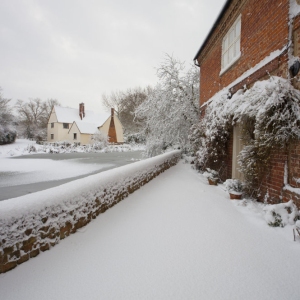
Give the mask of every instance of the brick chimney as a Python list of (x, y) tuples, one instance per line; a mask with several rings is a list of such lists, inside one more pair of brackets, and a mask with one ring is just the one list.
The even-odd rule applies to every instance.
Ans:
[(80, 103), (79, 106), (79, 115), (81, 119), (82, 120), (85, 116), (84, 103)]
[(114, 120), (114, 108), (111, 108), (111, 118), (108, 134), (109, 139), (109, 143), (117, 143), (117, 136)]

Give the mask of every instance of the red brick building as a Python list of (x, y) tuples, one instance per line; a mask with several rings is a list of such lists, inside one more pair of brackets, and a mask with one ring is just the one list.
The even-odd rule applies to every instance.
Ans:
[[(257, 80), (266, 80), (272, 75), (290, 79), (295, 88), (300, 89), (299, 73), (291, 75), (290, 68), (296, 58), (300, 56), (300, 0), (227, 0), (222, 10), (196, 55), (194, 59), (196, 65), (200, 66), (200, 106), (204, 109), (209, 100), (217, 93), (224, 88), (228, 88), (232, 94), (245, 86), (249, 89)], [(262, 200), (267, 194), (269, 202), (279, 202), (293, 199), (300, 208), (300, 145), (295, 144), (288, 150), (277, 151), (272, 154), (271, 168), (262, 183)], [(240, 176), (237, 170), (237, 156), (242, 148), (238, 128), (234, 128), (228, 146), (227, 178), (236, 178)]]

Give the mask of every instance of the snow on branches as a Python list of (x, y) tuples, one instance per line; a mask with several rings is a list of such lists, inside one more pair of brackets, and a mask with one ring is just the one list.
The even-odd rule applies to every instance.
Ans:
[(0, 145), (12, 143), (15, 141), (17, 133), (15, 128), (13, 124), (14, 122), (14, 117), (11, 112), (11, 108), (9, 105), (10, 99), (6, 99), (2, 97), (1, 88), (0, 89)]
[[(285, 148), (292, 142), (300, 139), (300, 92), (293, 87), (287, 79), (271, 76), (269, 80), (261, 81), (257, 81), (250, 89), (240, 90), (231, 97), (229, 90), (225, 89), (215, 95), (209, 102), (205, 111), (205, 116), (201, 119), (200, 124), (194, 126), (190, 139), (198, 142), (197, 161), (198, 168), (204, 169), (208, 167), (218, 169), (213, 164), (217, 165), (221, 167), (227, 154), (225, 149), (233, 126), (238, 123), (242, 126), (242, 139), (245, 146), (239, 156), (240, 171), (244, 174), (245, 180), (253, 187), (259, 180), (269, 161), (271, 150), (275, 148)], [(203, 129), (200, 131), (195, 131), (195, 126)]]
[(178, 145), (182, 149), (188, 149), (190, 144), (188, 138), (189, 128), (198, 121), (198, 116), (199, 110), (198, 106), (199, 98), (199, 73), (195, 66), (186, 71), (183, 63), (168, 55), (167, 54), (165, 59), (157, 71), (159, 81), (146, 100), (139, 106), (135, 112), (137, 118), (146, 119), (145, 133), (146, 139), (146, 153), (149, 157), (157, 155), (167, 148)]

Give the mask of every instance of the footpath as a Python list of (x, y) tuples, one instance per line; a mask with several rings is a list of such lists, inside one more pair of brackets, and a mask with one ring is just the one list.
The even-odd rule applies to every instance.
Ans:
[(222, 189), (207, 184), (203, 177), (181, 161), (177, 164), (113, 207), (76, 233), (65, 239), (49, 251), (44, 252), (35, 258), (0, 276), (0, 299), (6, 300), (63, 299), (126, 299), (130, 300), (157, 299), (167, 300), (184, 299), (244, 299), (300, 299), (300, 242), (293, 242), (292, 231), (290, 240), (280, 233), (281, 229), (268, 227), (265, 221), (250, 213), (246, 213), (246, 208), (236, 206)]

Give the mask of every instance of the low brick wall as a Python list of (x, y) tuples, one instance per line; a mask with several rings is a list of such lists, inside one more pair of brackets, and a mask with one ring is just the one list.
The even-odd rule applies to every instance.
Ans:
[(300, 190), (299, 188), (294, 191), (292, 189), (294, 188), (291, 188), (291, 190), (289, 190), (285, 187), (283, 190), (283, 202), (287, 202), (291, 200), (292, 200), (299, 210), (300, 208)]
[(14, 268), (18, 265), (38, 255), (41, 251), (45, 251), (56, 245), (61, 240), (68, 236), (87, 224), (109, 208), (113, 206), (133, 192), (178, 162), (181, 154), (178, 150), (115, 169), (91, 176), (48, 190), (32, 194), (33, 200), (28, 195), (14, 199), (0, 202), (0, 273), (4, 273)]

